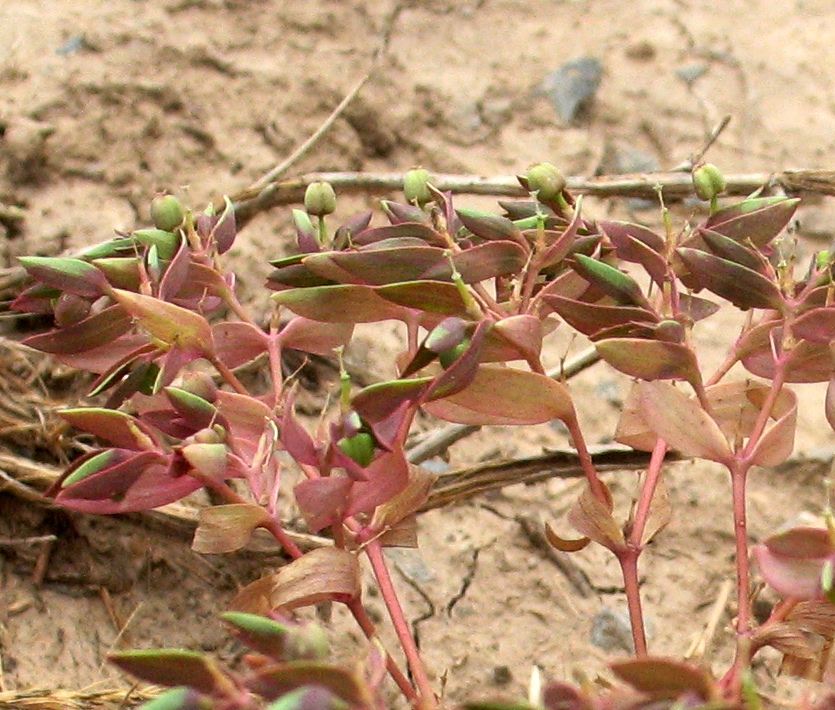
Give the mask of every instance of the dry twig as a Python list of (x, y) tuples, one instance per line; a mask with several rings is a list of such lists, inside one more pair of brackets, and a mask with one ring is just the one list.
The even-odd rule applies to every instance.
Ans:
[[(341, 172), (316, 172), (265, 185), (260, 189), (248, 189), (231, 196), (239, 224), (245, 224), (257, 214), (275, 206), (301, 203), (308, 184), (318, 181), (328, 181), (340, 193), (375, 193), (382, 194), (402, 190), (403, 173)], [(576, 177), (568, 179), (567, 189), (573, 193), (605, 198), (626, 197), (656, 200), (659, 186), (666, 201), (680, 200), (695, 195), (690, 174), (686, 172), (663, 172), (594, 177), (590, 178)], [(781, 172), (726, 175), (726, 195), (743, 196), (762, 189), (768, 192), (781, 191), (789, 195), (808, 193), (835, 196), (835, 171), (817, 170), (789, 170)], [(485, 195), (501, 197), (529, 197), (514, 176), (485, 177), (474, 175), (434, 175), (433, 183), (438, 189), (458, 194)]]

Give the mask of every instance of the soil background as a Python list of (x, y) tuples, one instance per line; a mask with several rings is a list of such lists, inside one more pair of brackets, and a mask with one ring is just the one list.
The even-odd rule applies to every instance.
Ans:
[[(513, 175), (544, 159), (577, 176), (673, 167), (698, 150), (724, 114), (733, 118), (707, 156), (728, 173), (774, 172), (789, 168), (832, 168), (835, 164), (835, 10), (829, 0), (677, 0), (499, 0), (413, 1), (307, 0), (0, 0), (0, 267), (11, 267), (19, 254), (55, 255), (146, 224), (150, 199), (159, 190), (170, 190), (195, 207), (247, 187), (314, 133), (386, 45), (371, 78), (341, 117), (291, 169), (290, 175), (322, 170), (404, 171), (418, 164), (438, 173)], [(104, 659), (112, 648), (174, 646), (214, 651), (229, 660), (237, 654), (215, 617), (239, 585), (281, 562), (274, 554), (248, 553), (229, 560), (192, 554), (187, 534), (146, 518), (110, 519), (71, 515), (0, 495), (0, 703), (32, 688), (75, 690), (125, 686)], [(550, 678), (596, 677), (611, 659), (629, 651), (622, 592), (613, 559), (591, 548), (575, 556), (573, 583), (519, 520), (560, 522), (578, 490), (576, 482), (555, 481), (515, 487), (420, 518), (421, 550), (393, 554), (403, 595), (433, 677), (452, 702), (475, 696), (523, 696), (534, 665)], [(668, 483), (676, 517), (644, 557), (645, 602), (653, 652), (680, 657), (700, 634), (733, 569), (728, 482), (720, 471), (685, 462), (671, 467)], [(751, 538), (756, 541), (798, 515), (820, 513), (834, 436), (822, 417), (822, 387), (802, 386), (797, 460), (779, 470), (761, 471), (751, 481)], [(232, 252), (244, 298), (259, 304), (268, 260), (287, 254), (294, 244), (286, 207), (260, 214), (242, 231)], [(531, 454), (567, 444), (561, 428), (487, 429), (451, 447), (445, 467)], [(612, 432), (629, 382), (597, 365), (572, 382), (592, 441), (605, 442)], [(541, 87), (567, 60), (595, 57), (603, 69), (599, 89), (571, 122), (563, 121)], [(835, 208), (825, 200), (807, 200), (793, 228), (802, 257), (824, 248), (835, 233)], [(397, 329), (380, 326), (363, 334), (350, 356), (370, 373), (387, 377), (386, 363), (399, 346)], [(659, 223), (655, 206), (627, 200), (586, 200), (587, 215)], [(739, 323), (729, 312), (702, 332), (707, 362), (717, 361)], [(733, 605), (728, 603), (706, 658), (720, 669), (729, 652)], [(336, 609), (331, 622), (338, 652), (349, 658), (361, 644), (357, 633)], [(33, 357), (30, 363), (53, 398), (70, 397), (64, 378)], [(558, 331), (547, 345), (551, 364), (582, 347)], [(339, 215), (376, 205), (379, 194), (340, 199)], [(5, 426), (0, 450), (43, 458), (43, 451), (26, 450)], [(606, 478), (626, 503), (635, 474), (615, 472)], [(677, 220), (699, 215), (698, 204), (674, 205)], [(57, 535), (48, 557), (31, 537)], [(490, 207), (492, 199), (461, 197), (460, 206)], [(382, 619), (382, 603), (369, 596), (371, 612)], [(767, 658), (761, 674), (772, 678), (776, 664)], [(45, 396), (40, 383), (20, 399)], [(46, 422), (32, 420), (31, 429), (49, 430)]]

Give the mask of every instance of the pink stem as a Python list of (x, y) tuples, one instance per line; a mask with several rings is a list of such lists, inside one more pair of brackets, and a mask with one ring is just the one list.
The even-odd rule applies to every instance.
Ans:
[(638, 569), (638, 559), (642, 549), (628, 546), (619, 552), (615, 553), (621, 566), (632, 632), (634, 648), (636, 656), (644, 657), (648, 654), (641, 599)]
[(569, 431), (574, 446), (577, 452), (580, 463), (593, 493), (600, 501), (607, 505), (609, 504), (609, 498), (598, 475), (591, 456), (586, 445), (585, 440), (579, 425), (576, 415), (572, 414), (572, 416), (564, 421)]
[(437, 707), (435, 696), (424, 665), (416, 645), (394, 586), (383, 553), (383, 548), (379, 540), (375, 538), (368, 541), (364, 548), (370, 562), (379, 587), (380, 592), (388, 610), (394, 629), (403, 650), (420, 696), (418, 700), (421, 707)]

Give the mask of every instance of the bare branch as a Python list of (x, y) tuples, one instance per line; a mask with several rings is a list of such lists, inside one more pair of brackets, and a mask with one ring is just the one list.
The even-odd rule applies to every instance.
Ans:
[[(306, 186), (315, 181), (329, 181), (337, 191), (343, 193), (388, 193), (402, 190), (403, 173), (343, 172), (322, 172), (308, 174), (269, 184), (260, 189), (249, 189), (232, 196), (239, 224), (244, 224), (257, 214), (275, 206), (302, 203)], [(666, 201), (680, 200), (695, 195), (690, 173), (671, 171), (586, 178), (578, 177), (569, 178), (567, 188), (574, 193), (604, 198), (623, 197), (656, 200), (659, 186)], [(767, 192), (784, 192), (790, 195), (809, 193), (835, 196), (835, 171), (817, 170), (789, 170), (777, 173), (759, 173), (726, 175), (726, 195), (733, 196), (747, 195), (761, 189)], [(528, 197), (514, 176), (486, 177), (482, 176), (441, 174), (434, 176), (433, 184), (439, 189), (457, 194), (486, 195), (501, 197)]]

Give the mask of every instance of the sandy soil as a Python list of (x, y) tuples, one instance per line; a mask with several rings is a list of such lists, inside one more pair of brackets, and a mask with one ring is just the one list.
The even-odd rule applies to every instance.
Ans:
[[(793, 168), (831, 168), (835, 154), (834, 11), (827, 0), (728, 0), (720, 5), (699, 0), (552, 0), (474, 0), (407, 2), (252, 0), (29, 0), (0, 2), (0, 266), (10, 266), (19, 254), (54, 254), (145, 223), (154, 191), (167, 188), (195, 205), (248, 186), (314, 132), (369, 66), (385, 34), (390, 42), (372, 77), (345, 114), (291, 170), (405, 170), (419, 163), (433, 171), (493, 175), (515, 174), (538, 160), (551, 160), (571, 175), (593, 175), (648, 161), (671, 168), (700, 148), (708, 131), (727, 113), (733, 119), (708, 156), (728, 172), (767, 172)], [(520, 519), (560, 521), (577, 485), (553, 482), (532, 487), (517, 487), (421, 518), (421, 552), (397, 555), (398, 580), (433, 676), (453, 701), (478, 694), (522, 695), (533, 664), (552, 677), (592, 676), (628, 647), (620, 621), (624, 602), (612, 558), (594, 550), (577, 554), (574, 584), (526, 533)], [(102, 659), (110, 648), (170, 645), (232, 653), (215, 617), (235, 588), (278, 560), (254, 556), (229, 561), (191, 554), (186, 535), (149, 527), (148, 520), (105, 520), (68, 515), (0, 497), (0, 691), (120, 683)], [(711, 606), (732, 570), (728, 484), (719, 471), (678, 463), (668, 477), (676, 519), (647, 554), (643, 570), (654, 652), (681, 656), (704, 627)], [(821, 509), (825, 463), (763, 472), (753, 480), (751, 535), (756, 540), (797, 514)], [(288, 209), (274, 209), (250, 222), (233, 250), (245, 298), (258, 299), (267, 261), (289, 249)], [(565, 124), (541, 90), (543, 79), (566, 61), (586, 56), (599, 58), (604, 72), (595, 98), (571, 124)], [(548, 426), (521, 431), (486, 430), (451, 448), (451, 464), (529, 454), (566, 443), (562, 431)], [(575, 383), (592, 440), (610, 437), (627, 382), (596, 367)], [(821, 389), (805, 385), (798, 452), (828, 457), (833, 438), (820, 413)], [(808, 253), (835, 235), (835, 210), (819, 200), (802, 207), (800, 251)], [(626, 217), (640, 204), (588, 200), (589, 215)], [(58, 535), (44, 571), (36, 569), (40, 547), (19, 540), (43, 535)], [(703, 337), (717, 359), (723, 336), (734, 328), (729, 318)], [(373, 372), (383, 367), (368, 337), (356, 356)], [(379, 195), (341, 200), (340, 214), (373, 203)], [(620, 496), (628, 496), (631, 474), (614, 474), (609, 479)], [(719, 628), (714, 658), (726, 658), (730, 637)], [(555, 362), (564, 352), (564, 341), (555, 337), (550, 353)], [(655, 211), (639, 210), (631, 218), (655, 223)], [(333, 626), (357, 637), (337, 611)], [(1, 440), (0, 447), (20, 455), (13, 440)], [(383, 616), (382, 603), (370, 598), (371, 613)], [(487, 205), (489, 201), (470, 197), (460, 204)]]

